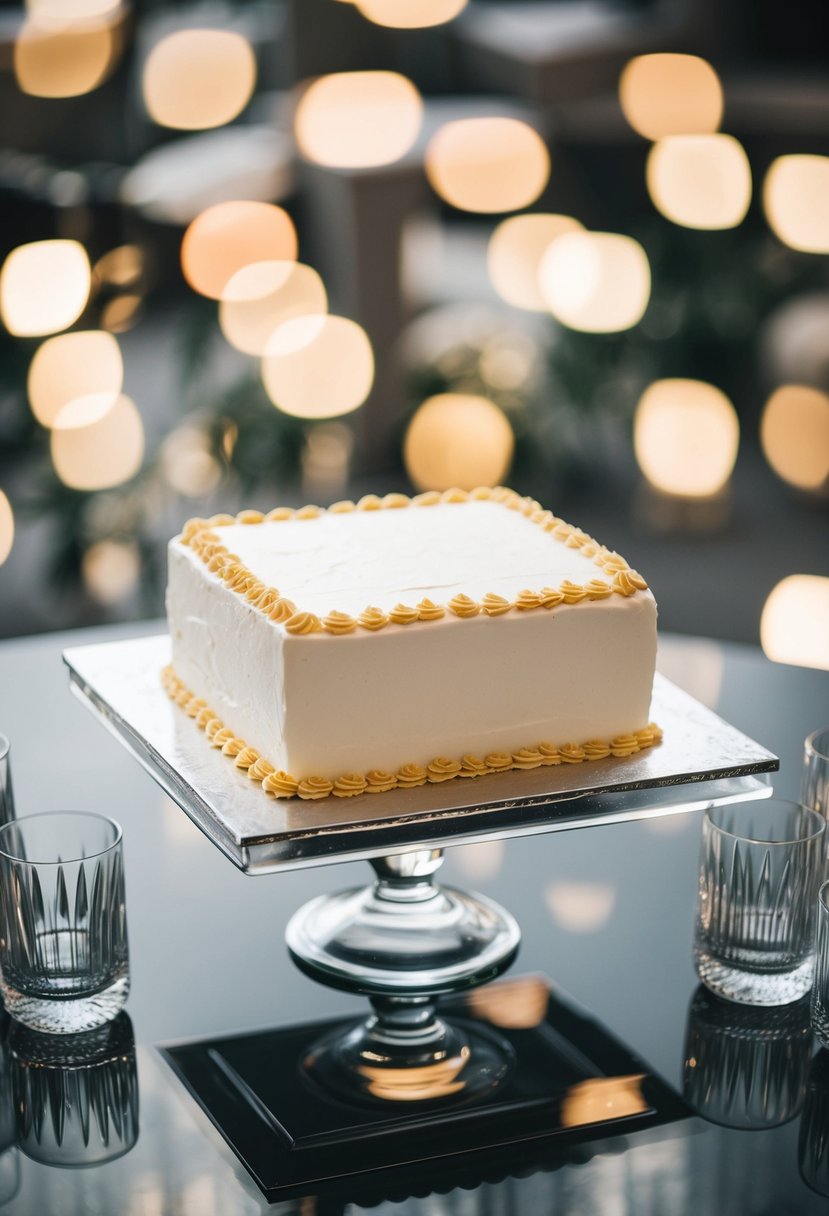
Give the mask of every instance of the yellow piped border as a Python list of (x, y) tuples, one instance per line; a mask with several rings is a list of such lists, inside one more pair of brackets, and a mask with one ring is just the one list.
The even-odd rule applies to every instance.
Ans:
[(168, 664), (161, 673), (162, 683), (171, 699), (204, 731), (211, 746), (220, 750), (253, 780), (259, 783), (266, 794), (275, 797), (314, 800), (329, 796), (348, 797), (366, 793), (381, 793), (397, 788), (410, 788), (428, 783), (439, 783), (457, 778), (473, 778), (491, 773), (579, 763), (611, 757), (624, 758), (660, 743), (663, 731), (654, 723), (636, 732), (618, 736), (609, 742), (590, 740), (580, 745), (568, 743), (559, 746), (543, 742), (511, 752), (492, 752), (481, 758), (466, 754), (460, 760), (437, 757), (424, 767), (414, 763), (404, 765), (395, 774), (375, 769), (365, 774), (345, 773), (333, 781), (319, 776), (300, 778), (279, 770), (222, 723), (217, 714), (187, 688)]
[(366, 495), (356, 503), (348, 499), (329, 506), (328, 514), (421, 507), (471, 501), (491, 501), (517, 511), (569, 548), (579, 548), (611, 581), (597, 578), (580, 585), (564, 580), (558, 588), (524, 589), (511, 601), (489, 592), (479, 602), (462, 593), (440, 606), (425, 598), (415, 606), (398, 604), (387, 613), (370, 604), (356, 617), (333, 609), (324, 617), (302, 610), (275, 588), (262, 583), (221, 541), (214, 528), (236, 524), (254, 525), (266, 522), (315, 519), (327, 512), (312, 504), (296, 509), (281, 506), (265, 514), (256, 510), (189, 520), (182, 530), (182, 543), (191, 548), (213, 573), (256, 608), (296, 637), (323, 633), (341, 637), (359, 630), (375, 632), (391, 624), (401, 626), (442, 619), (448, 611), (458, 619), (471, 619), (480, 615), (501, 616), (513, 611), (525, 612), (606, 599), (615, 594), (627, 597), (648, 589), (647, 581), (618, 554), (597, 543), (592, 537), (541, 507), (538, 502), (505, 487), (479, 487), (473, 490), (426, 491), (411, 498), (403, 494)]

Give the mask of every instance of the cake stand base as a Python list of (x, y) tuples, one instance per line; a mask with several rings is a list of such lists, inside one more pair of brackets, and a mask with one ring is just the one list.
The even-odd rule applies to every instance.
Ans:
[(342, 1044), (354, 1030), (354, 1020), (328, 1021), (164, 1047), (161, 1052), (270, 1201), (315, 1194), (330, 1196), (325, 1210), (337, 1211), (348, 1202), (376, 1202), (428, 1190), (443, 1190), (588, 1159), (609, 1138), (642, 1131), (691, 1115), (688, 1107), (645, 1063), (540, 976), (525, 976), (500, 981), (440, 1004), (440, 1017), (477, 1040), (505, 1047), (511, 1064), (507, 1076), (486, 1094), (449, 1103), (441, 1094), (412, 1101), (371, 1101), (360, 1095), (345, 1099), (309, 1079), (306, 1058), (328, 1040)]

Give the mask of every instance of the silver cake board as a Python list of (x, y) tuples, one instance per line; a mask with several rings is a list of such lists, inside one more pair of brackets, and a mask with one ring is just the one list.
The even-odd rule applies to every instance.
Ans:
[(170, 660), (170, 637), (162, 635), (68, 649), (64, 654), (73, 691), (129, 750), (211, 841), (243, 871), (252, 874), (382, 856), (415, 848), (432, 848), (651, 817), (766, 796), (772, 792), (764, 775), (780, 767), (776, 757), (661, 676), (655, 679), (651, 716), (665, 732), (661, 744), (630, 757), (503, 773), (343, 799), (332, 797), (316, 801), (271, 798), (206, 741), (203, 731), (170, 700), (161, 684), (160, 671)]

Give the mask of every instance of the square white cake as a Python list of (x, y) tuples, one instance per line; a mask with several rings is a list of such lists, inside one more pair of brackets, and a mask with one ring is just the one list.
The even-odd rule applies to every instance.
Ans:
[(505, 770), (629, 755), (659, 739), (648, 719), (656, 651), (656, 604), (645, 582), (621, 557), (513, 490), (482, 490), (373, 497), (328, 508), (281, 509), (191, 521), (170, 544), (167, 607), (172, 644), (172, 667), (164, 674), (168, 690), (196, 721), (212, 745), (220, 747), (274, 796), (345, 796)]

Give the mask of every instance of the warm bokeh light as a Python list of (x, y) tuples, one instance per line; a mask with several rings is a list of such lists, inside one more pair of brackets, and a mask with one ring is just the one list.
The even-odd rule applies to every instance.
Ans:
[(541, 976), (525, 975), (517, 978), (488, 983), (466, 995), (465, 1003), (475, 1016), (493, 1025), (506, 1029), (528, 1030), (542, 1024), (549, 1008), (550, 986)]
[(219, 319), (222, 332), (231, 344), (244, 353), (261, 356), (272, 352), (271, 344), (277, 329), (292, 317), (307, 315), (323, 315), (327, 310), (327, 294), (319, 274), (310, 266), (291, 261), (268, 261), (253, 263), (239, 270), (225, 287), (219, 307)]
[(121, 34), (111, 16), (103, 15), (81, 20), (75, 24), (70, 10), (65, 21), (58, 21), (55, 9), (48, 15), (28, 17), (23, 23), (14, 45), (14, 70), (19, 89), (29, 95), (46, 98), (70, 98), (88, 93), (103, 83), (114, 66), (120, 52)]
[(119, 295), (107, 301), (101, 310), (100, 319), (102, 328), (114, 334), (126, 332), (135, 326), (141, 318), (144, 300), (142, 296), (134, 293)]
[(519, 210), (532, 204), (544, 190), (550, 174), (550, 161), (546, 146), (537, 132), (525, 122), (510, 117), (482, 117), (458, 120), (444, 124), (433, 136), (427, 148), (425, 166), (428, 179), (437, 194), (456, 208), (470, 212), (491, 213)]
[(761, 423), (761, 441), (767, 460), (777, 474), (792, 485), (805, 490), (819, 490), (829, 484), (829, 394), (806, 385), (785, 385), (774, 392), (766, 404)]
[(782, 156), (773, 161), (766, 176), (763, 193), (764, 209), (771, 228), (781, 241), (797, 250), (813, 253), (829, 253), (829, 156), (800, 154)]
[(461, 846), (455, 850), (452, 860), (463, 875), (476, 881), (480, 881), (492, 878), (500, 871), (503, 865), (505, 848), (502, 839), (478, 842)]
[(555, 922), (561, 927), (571, 932), (582, 933), (596, 932), (609, 922), (615, 906), (616, 898), (615, 888), (611, 884), (586, 881), (554, 881), (544, 890), (545, 902)]
[(650, 140), (658, 140), (670, 135), (711, 133), (718, 130), (723, 114), (723, 93), (719, 77), (709, 62), (689, 54), (656, 53), (635, 57), (628, 62), (621, 75), (619, 85), (619, 98), (625, 118), (638, 133)]
[(637, 407), (634, 424), (634, 448), (640, 468), (651, 484), (664, 493), (685, 497), (700, 498), (715, 495), (726, 485), (733, 469), (739, 445), (739, 423), (733, 405), (721, 390), (706, 382), (686, 379), (665, 379), (652, 383), (642, 396)]
[(144, 450), (144, 437), (142, 421), (136, 406), (129, 397), (122, 394), (104, 415), (88, 425), (67, 429), (53, 430), (51, 434), (51, 455), (57, 476), (69, 487), (80, 490), (99, 490), (122, 484), (134, 476), (140, 468)]
[(83, 581), (90, 596), (101, 604), (112, 605), (124, 599), (136, 589), (140, 573), (141, 560), (137, 545), (132, 542), (119, 542), (107, 539), (94, 543), (84, 554), (81, 565)]
[(321, 77), (306, 88), (298, 103), (294, 120), (296, 139), (302, 154), (311, 161), (334, 168), (364, 168), (393, 163), (410, 150), (418, 136), (422, 122), (423, 104), (418, 90), (409, 79), (395, 72), (381, 71), (340, 72)]
[(729, 134), (671, 136), (657, 142), (649, 153), (646, 172), (648, 191), (657, 210), (668, 219), (681, 226), (705, 230), (733, 228), (745, 218), (751, 198), (752, 186), (750, 165), (743, 146)]
[(483, 397), (456, 393), (447, 393), (430, 397), (418, 408), (409, 425), (404, 442), (404, 461), (411, 480), (420, 489), (448, 489), (456, 486), (469, 491), (479, 485), (494, 485), (504, 480), (511, 463), (514, 446), (513, 432), (507, 417), (494, 403)]
[(14, 541), (15, 527), (13, 511), (8, 498), (4, 492), (0, 489), (0, 566), (6, 561), (11, 551)]
[(115, 15), (121, 7), (121, 0), (26, 0), (25, 5), (27, 12), (43, 26), (52, 25), (64, 27), (68, 25)]
[(547, 307), (560, 323), (580, 331), (597, 333), (621, 331), (638, 324), (649, 303), (651, 284), (650, 267), (646, 253), (640, 244), (632, 238), (618, 234), (583, 231), (564, 234), (549, 247), (542, 259), (538, 278), (540, 290)]
[(69, 327), (80, 317), (88, 301), (91, 283), (90, 263), (83, 246), (73, 240), (45, 240), (19, 246), (9, 254), (0, 272), (0, 315), (8, 331), (17, 336), (40, 336), (58, 332)]
[(453, 19), (466, 7), (468, 0), (356, 0), (356, 6), (363, 16), (374, 23), (385, 27), (401, 29), (425, 28), (443, 24)]
[(272, 402), (285, 413), (302, 418), (327, 418), (351, 412), (364, 403), (371, 389), (374, 376), (374, 358), (368, 336), (356, 322), (341, 316), (311, 316), (293, 317), (279, 327), (271, 347), (281, 353), (266, 356), (262, 362), (263, 383)]
[(241, 200), (220, 203), (206, 209), (189, 224), (182, 241), (181, 261), (184, 277), (195, 291), (212, 299), (220, 299), (228, 282), (242, 268), (254, 262), (296, 260), (298, 248), (296, 230), (290, 217), (281, 207), (265, 202)]
[(762, 647), (767, 657), (778, 662), (829, 670), (829, 578), (804, 574), (796, 574), (785, 578), (775, 586), (767, 599), (762, 612), (760, 631)]
[(47, 427), (73, 425), (71, 417), (79, 412), (71, 408), (70, 404), (93, 395), (102, 399), (101, 417), (120, 393), (123, 385), (123, 361), (117, 340), (110, 334), (100, 331), (86, 331), (63, 334), (46, 340), (37, 350), (30, 365), (27, 386), (29, 401), (34, 415), (42, 425)]
[(617, 1077), (598, 1077), (575, 1083), (562, 1098), (560, 1119), (563, 1127), (575, 1127), (597, 1124), (642, 1113), (649, 1109), (649, 1103), (645, 1098), (642, 1091), (643, 1074)]
[(132, 244), (125, 244), (114, 248), (105, 253), (95, 262), (92, 272), (94, 280), (98, 283), (117, 288), (126, 288), (132, 286), (139, 281), (144, 271), (144, 253), (140, 246)]
[(169, 485), (184, 497), (197, 498), (208, 495), (216, 489), (221, 479), (221, 468), (212, 451), (207, 433), (197, 427), (185, 425), (176, 429), (164, 438), (160, 451), (160, 459), (163, 476)]
[(256, 61), (251, 45), (241, 34), (229, 30), (207, 29), (186, 29), (169, 34), (155, 45), (147, 58), (143, 75), (143, 95), (147, 110), (153, 120), (160, 125), (181, 130), (200, 130), (217, 127), (232, 121), (247, 105), (256, 83)]
[(547, 307), (539, 286), (539, 269), (543, 256), (554, 240), (568, 232), (583, 230), (583, 225), (572, 216), (539, 213), (511, 217), (500, 222), (493, 231), (488, 247), (487, 258), (489, 277), (499, 295), (508, 303), (516, 307), (533, 311), (546, 311)]

